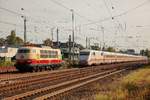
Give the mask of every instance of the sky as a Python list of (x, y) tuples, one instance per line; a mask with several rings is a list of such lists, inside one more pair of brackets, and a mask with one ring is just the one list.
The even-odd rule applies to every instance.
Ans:
[[(51, 33), (53, 29), (54, 36), (53, 37), (56, 42), (56, 29), (59, 28), (59, 40), (64, 42), (68, 40), (69, 35), (72, 35), (72, 12), (69, 10), (74, 9), (75, 27), (75, 41), (85, 46), (86, 37), (90, 38), (92, 44), (99, 43), (102, 47), (104, 44), (108, 46), (112, 46), (119, 49), (130, 49), (132, 48), (138, 50), (146, 48), (150, 48), (150, 8), (150, 0), (0, 0), (0, 37), (5, 37), (9, 34), (11, 30), (15, 30), (17, 35), (23, 38), (23, 18), (20, 16), (24, 15), (27, 20), (27, 41), (35, 43), (40, 43), (44, 40), (48, 38), (52, 38)], [(25, 10), (21, 10), (22, 7)]]

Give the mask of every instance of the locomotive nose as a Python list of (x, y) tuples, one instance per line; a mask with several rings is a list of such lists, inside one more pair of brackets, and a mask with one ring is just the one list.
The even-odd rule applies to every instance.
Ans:
[(22, 55), (19, 57), (22, 59), (25, 57)]

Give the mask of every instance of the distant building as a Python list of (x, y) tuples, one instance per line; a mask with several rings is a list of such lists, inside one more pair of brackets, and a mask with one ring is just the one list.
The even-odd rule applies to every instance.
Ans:
[(124, 49), (126, 50), (120, 50), (119, 52), (121, 53), (134, 55), (138, 55), (137, 52), (136, 54), (134, 49), (126, 49), (128, 50)]
[(17, 52), (18, 48), (11, 47), (7, 47), (3, 46), (1, 47), (0, 48), (0, 60), (9, 61), (11, 61), (12, 58), (14, 58)]
[[(63, 56), (64, 59), (69, 59), (69, 57), (72, 61), (73, 57), (73, 47), (72, 49), (73, 45), (72, 41), (69, 45), (69, 42), (61, 43), (63, 42), (56, 43), (58, 42), (53, 42), (53, 47), (56, 48), (57, 48), (57, 47), (61, 49)], [(81, 45), (75, 43), (74, 48), (74, 60), (78, 60), (79, 56), (80, 47)]]
[(133, 54), (135, 54), (135, 50), (133, 49), (127, 49), (126, 53), (129, 54), (135, 55)]

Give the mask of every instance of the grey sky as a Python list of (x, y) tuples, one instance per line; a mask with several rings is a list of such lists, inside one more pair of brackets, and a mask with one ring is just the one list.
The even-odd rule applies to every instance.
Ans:
[[(68, 9), (74, 9), (76, 13), (75, 14), (75, 21), (77, 27), (75, 37), (76, 35), (76, 41), (80, 43), (85, 44), (85, 36), (94, 38), (91, 41), (92, 43), (97, 42), (102, 42), (102, 34), (101, 27), (104, 27), (105, 39), (106, 45), (110, 45), (119, 48), (133, 48), (137, 49), (146, 48), (150, 48), (150, 38), (149, 40), (150, 34), (150, 0), (0, 0), (0, 7), (8, 9), (18, 13), (23, 14), (27, 16), (27, 25), (28, 41), (36, 42), (40, 42), (44, 39), (51, 37), (50, 31), (52, 27), (59, 27), (60, 31), (60, 40), (65, 41), (68, 39), (68, 35), (71, 34), (71, 13)], [(0, 34), (2, 38), (9, 34), (12, 29), (15, 29), (19, 36), (23, 37), (23, 20), (19, 15), (8, 12), (0, 8)], [(17, 24), (15, 25), (10, 25), (2, 22), (2, 21)], [(110, 16), (116, 16), (113, 21)], [(100, 21), (106, 18), (108, 18), (106, 21)], [(24, 8), (24, 11), (21, 11), (21, 8)], [(114, 9), (111, 9), (113, 5)], [(94, 23), (92, 24), (87, 24), (88, 23)], [(64, 8), (64, 6), (68, 8)], [(54, 40), (56, 40), (55, 37), (55, 35)]]

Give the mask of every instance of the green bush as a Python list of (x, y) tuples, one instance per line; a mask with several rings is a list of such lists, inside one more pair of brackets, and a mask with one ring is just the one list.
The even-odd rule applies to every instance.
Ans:
[(94, 99), (99, 100), (112, 100), (112, 98), (108, 95), (103, 94), (99, 94), (95, 96), (97, 97)]
[(5, 66), (14, 66), (14, 62), (8, 61), (0, 61), (0, 67)]
[(135, 91), (139, 90), (138, 89), (138, 87), (135, 83), (131, 82), (128, 82), (124, 84), (123, 83), (122, 87), (127, 90), (128, 90), (129, 93)]

